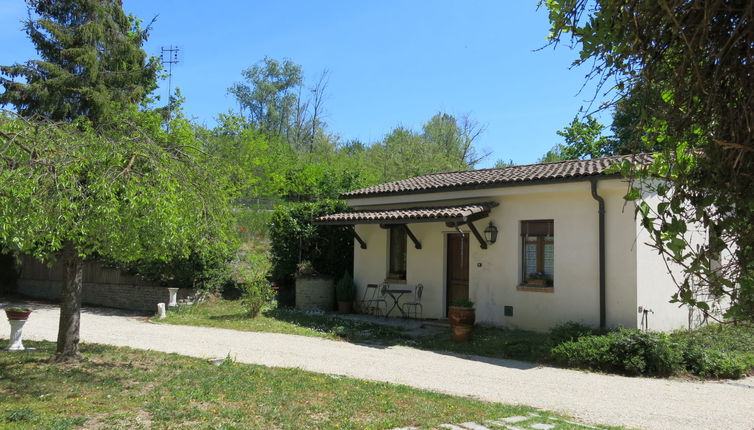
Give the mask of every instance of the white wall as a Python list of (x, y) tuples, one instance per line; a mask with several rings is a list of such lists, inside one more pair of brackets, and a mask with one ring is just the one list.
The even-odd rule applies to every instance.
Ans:
[[(689, 324), (689, 308), (678, 303), (670, 303), (671, 296), (677, 291), (677, 287), (672, 278), (671, 271), (680, 281), (682, 274), (680, 268), (672, 263), (666, 265), (658, 252), (650, 247), (647, 243), (653, 242), (649, 234), (641, 225), (641, 221), (638, 217), (636, 221), (637, 237), (637, 264), (640, 269), (637, 272), (637, 282), (638, 288), (637, 305), (650, 309), (654, 312), (648, 314), (650, 329), (667, 331), (682, 328), (687, 328)], [(702, 231), (695, 231), (691, 227), (686, 235), (690, 243), (706, 240), (706, 233)], [(656, 195), (645, 195), (644, 199), (650, 206), (655, 207), (659, 201)], [(637, 313), (637, 326), (641, 321), (641, 314)]]
[[(589, 181), (561, 184), (521, 186), (449, 193), (436, 193), (353, 200), (349, 203), (360, 208), (387, 208), (452, 205), (470, 202), (495, 201), (500, 205), (492, 210), (489, 218), (474, 223), (481, 233), (491, 220), (499, 229), (497, 242), (482, 251), (476, 238), (470, 235), (469, 286), (470, 298), (476, 303), (477, 320), (483, 323), (543, 331), (562, 322), (574, 320), (597, 327), (599, 320), (598, 204), (591, 196)], [(637, 327), (641, 316), (637, 311), (638, 304), (658, 308), (650, 327), (659, 329), (672, 328), (686, 320), (685, 316), (671, 311), (666, 305), (672, 291), (668, 290), (662, 262), (642, 245), (646, 238), (638, 236), (633, 204), (626, 204), (622, 198), (626, 190), (626, 183), (616, 179), (601, 179), (597, 192), (606, 199), (606, 247), (607, 325), (614, 326)], [(445, 290), (446, 234), (456, 231), (442, 223), (408, 224), (424, 248), (416, 251), (412, 242), (408, 241), (406, 286), (411, 287), (418, 283), (424, 284), (424, 317), (443, 318), (445, 314)], [(520, 221), (539, 219), (554, 219), (554, 286), (551, 292), (520, 290), (521, 250)], [(355, 278), (361, 293), (366, 284), (383, 282), (387, 272), (387, 252), (388, 232), (377, 225), (357, 225), (357, 231), (368, 244), (367, 251), (355, 245)], [(513, 306), (513, 317), (504, 317), (503, 306)], [(483, 191), (487, 197), (478, 197)], [(643, 290), (637, 293), (637, 284)]]

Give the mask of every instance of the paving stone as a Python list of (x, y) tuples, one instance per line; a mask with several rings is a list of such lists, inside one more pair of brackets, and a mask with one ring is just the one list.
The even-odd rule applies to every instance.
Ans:
[(459, 424), (459, 425), (467, 429), (472, 430), (492, 430), (487, 427), (483, 425), (473, 422), (467, 422)]
[(515, 423), (527, 420), (530, 417), (518, 416), (510, 416), (512, 417), (503, 418), (502, 420), (508, 423)]
[(539, 430), (550, 430), (556, 427), (554, 426), (556, 425), (540, 423), (536, 423), (529, 426), (531, 427), (531, 428)]
[(514, 426), (502, 421), (490, 420), (484, 422), (491, 425), (498, 426), (504, 428), (508, 430), (525, 430), (519, 427), (515, 426)]
[(419, 428), (410, 426), (411, 427), (405, 427), (390, 429), (393, 430), (419, 430), (417, 429)]
[(438, 427), (450, 430), (466, 430), (468, 429), (451, 424), (442, 424)]

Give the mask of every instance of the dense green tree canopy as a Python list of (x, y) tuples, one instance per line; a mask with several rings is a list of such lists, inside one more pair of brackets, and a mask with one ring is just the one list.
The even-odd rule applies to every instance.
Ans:
[[(568, 36), (582, 50), (576, 64), (593, 63), (591, 75), (603, 84), (615, 82), (615, 90), (619, 99), (619, 114), (639, 119), (627, 128), (629, 139), (641, 138), (641, 146), (660, 150), (653, 166), (632, 173), (641, 180), (627, 197), (638, 198), (648, 192), (658, 195), (663, 203), (654, 208), (645, 204), (639, 205), (644, 225), (653, 235), (655, 248), (665, 257), (684, 268), (675, 300), (697, 307), (707, 313), (716, 300), (731, 302), (727, 317), (754, 319), (754, 200), (751, 191), (754, 187), (754, 134), (751, 127), (754, 122), (754, 8), (750, 0), (671, 0), (665, 1), (599, 0), (592, 2), (582, 0), (548, 1), (552, 43), (558, 43)], [(700, 227), (707, 230), (710, 239), (705, 243), (686, 241), (687, 233)], [(629, 166), (624, 166), (624, 173), (631, 173)]]
[(232, 242), (229, 203), (233, 194), (223, 167), (186, 141), (176, 146), (174, 137), (166, 136), (160, 129), (161, 119), (157, 113), (133, 113), (119, 117), (116, 125), (95, 130), (83, 119), (68, 123), (27, 120), (6, 112), (0, 117), (0, 184), (0, 242), (13, 251), (31, 254), (43, 260), (60, 259), (66, 268), (58, 352), (64, 359), (77, 356), (78, 328), (78, 311), (81, 289), (81, 264), (83, 259), (95, 257), (128, 263), (144, 259), (154, 260), (186, 257), (191, 252), (228, 252)]
[(199, 253), (221, 255), (230, 249), (230, 201), (234, 194), (225, 165), (215, 162), (196, 140), (195, 129), (180, 116), (171, 121), (170, 134), (161, 130), (164, 118), (158, 111), (138, 111), (156, 85), (157, 64), (140, 49), (147, 35), (135, 19), (126, 15), (117, 0), (28, 0), (29, 18), (24, 28), (43, 59), (10, 66), (1, 66), (3, 91), (0, 103), (15, 107), (16, 113), (2, 112), (0, 122), (0, 246), (11, 251), (28, 253), (48, 261), (55, 259), (62, 263), (64, 271), (56, 358), (60, 360), (78, 359), (79, 326), (84, 258), (94, 257), (122, 263), (175, 259)]
[(157, 60), (149, 59), (141, 47), (147, 36), (147, 31), (141, 28), (138, 21), (124, 13), (119, 0), (27, 0), (31, 16), (24, 24), (26, 32), (34, 44), (41, 59), (13, 65), (0, 66), (0, 82), (5, 91), (0, 94), (0, 105), (12, 105), (23, 116), (38, 115), (54, 120), (71, 120), (83, 115), (96, 125), (102, 122), (112, 113), (131, 104), (142, 102), (156, 88)]

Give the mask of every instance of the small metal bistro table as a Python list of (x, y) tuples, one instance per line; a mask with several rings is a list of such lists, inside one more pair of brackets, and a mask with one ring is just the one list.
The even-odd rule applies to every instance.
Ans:
[(398, 308), (403, 318), (406, 318), (406, 313), (400, 305), (399, 301), (402, 296), (413, 291), (409, 289), (393, 289), (389, 288), (384, 291), (392, 298), (393, 302), (393, 306), (386, 312), (385, 317), (387, 318), (389, 314), (394, 308)]

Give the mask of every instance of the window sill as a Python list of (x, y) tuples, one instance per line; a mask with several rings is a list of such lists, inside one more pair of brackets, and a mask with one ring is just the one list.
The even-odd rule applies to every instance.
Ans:
[(515, 288), (519, 291), (539, 292), (546, 293), (554, 293), (554, 287), (539, 286), (535, 286), (527, 285), (523, 284), (525, 285), (519, 285)]
[(391, 284), (405, 284), (408, 282), (404, 279), (392, 279), (388, 278), (384, 280), (384, 283)]

